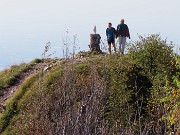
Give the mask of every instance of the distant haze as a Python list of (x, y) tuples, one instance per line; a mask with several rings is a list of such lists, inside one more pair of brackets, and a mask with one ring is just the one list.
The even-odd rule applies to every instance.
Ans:
[(131, 37), (133, 41), (137, 40), (137, 34), (144, 35), (160, 33), (163, 38), (168, 38), (168, 41), (173, 41), (176, 45), (175, 52), (177, 50), (180, 39), (180, 19), (179, 15), (180, 11), (180, 0), (108, 0), (39, 0), (0, 0), (0, 70), (10, 65), (19, 63), (29, 61), (37, 57), (41, 57), (45, 43), (50, 41), (52, 44), (52, 51), (57, 51), (55, 57), (62, 57), (62, 40), (65, 35), (67, 28), (69, 31), (69, 38), (73, 40), (73, 35), (78, 34), (78, 39), (77, 43), (81, 50), (88, 50), (89, 39), (89, 35), (92, 31), (95, 24), (97, 28), (97, 32), (101, 34), (102, 38), (105, 39), (105, 31), (108, 22), (111, 22), (115, 28), (122, 18), (124, 18), (130, 29)]

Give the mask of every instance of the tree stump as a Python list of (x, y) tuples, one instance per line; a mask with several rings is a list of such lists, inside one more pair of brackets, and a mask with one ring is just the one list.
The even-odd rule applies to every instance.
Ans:
[(101, 53), (102, 52), (100, 48), (100, 42), (101, 36), (98, 34), (90, 34), (90, 48), (91, 52), (97, 52)]

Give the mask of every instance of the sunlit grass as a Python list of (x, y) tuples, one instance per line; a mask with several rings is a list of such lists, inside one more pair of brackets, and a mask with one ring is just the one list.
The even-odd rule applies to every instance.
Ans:
[(12, 85), (16, 82), (17, 82), (20, 75), (22, 73), (26, 71), (36, 64), (37, 63), (41, 62), (41, 60), (37, 59), (34, 60), (28, 64), (23, 63), (19, 65), (14, 65), (9, 68), (10, 69), (5, 69), (5, 70), (0, 72), (0, 88), (4, 88), (8, 87)]

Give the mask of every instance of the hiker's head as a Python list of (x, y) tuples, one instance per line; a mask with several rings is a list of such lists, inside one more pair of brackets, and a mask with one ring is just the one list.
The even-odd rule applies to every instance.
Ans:
[(124, 19), (121, 19), (121, 23), (123, 24), (124, 23)]
[(111, 28), (112, 27), (112, 23), (108, 23), (108, 27)]

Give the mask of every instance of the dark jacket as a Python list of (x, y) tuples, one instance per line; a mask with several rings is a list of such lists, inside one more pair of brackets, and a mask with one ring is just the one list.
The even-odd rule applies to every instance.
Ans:
[(122, 23), (123, 24), (119, 24), (117, 27), (117, 35), (123, 37), (129, 37), (130, 39), (130, 36), (129, 29), (127, 25)]
[(116, 35), (116, 31), (115, 28), (111, 27), (112, 28), (107, 28), (106, 31), (106, 35), (108, 40), (114, 40)]

